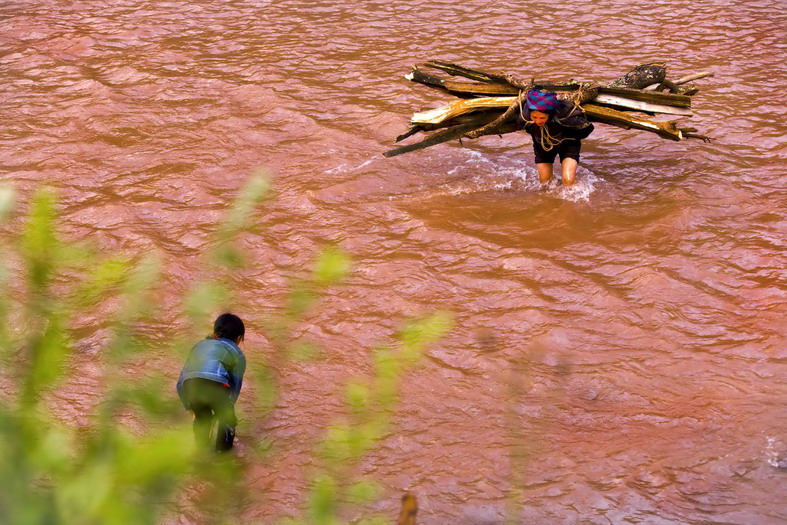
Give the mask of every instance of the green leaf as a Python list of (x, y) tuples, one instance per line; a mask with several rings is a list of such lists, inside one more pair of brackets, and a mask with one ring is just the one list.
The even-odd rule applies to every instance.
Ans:
[(64, 523), (89, 523), (98, 522), (99, 512), (114, 490), (113, 467), (108, 458), (97, 458), (85, 464), (75, 476), (60, 480), (56, 493), (59, 511)]
[(258, 172), (249, 179), (246, 185), (239, 193), (218, 230), (218, 241), (219, 245), (226, 243), (248, 227), (250, 219), (255, 207), (266, 197), (270, 189), (270, 184), (268, 176), (263, 172)]
[(35, 294), (41, 294), (48, 286), (52, 278), (55, 259), (59, 251), (60, 245), (55, 235), (56, 203), (56, 197), (53, 191), (46, 189), (38, 191), (33, 197), (24, 233), (22, 239), (23, 254), (27, 262), (29, 282)]
[(380, 484), (373, 480), (360, 480), (351, 484), (347, 489), (348, 497), (352, 503), (357, 504), (367, 503), (375, 500), (379, 497), (382, 491)]
[(409, 323), (404, 326), (399, 335), (399, 339), (403, 346), (403, 357), (409, 361), (413, 362), (419, 359), (424, 347), (437, 341), (444, 337), (450, 329), (452, 322), (452, 317), (449, 313), (443, 312), (438, 312), (425, 319), (417, 320)]
[(23, 392), (23, 403), (32, 404), (36, 402), (41, 391), (52, 388), (63, 373), (63, 363), (70, 350), (70, 342), (66, 336), (62, 319), (57, 315), (53, 314), (49, 318), (42, 334), (34, 339), (30, 346), (30, 357), (29, 372)]
[(150, 485), (159, 481), (172, 479), (183, 475), (188, 472), (195, 459), (196, 449), (191, 429), (185, 426), (171, 430), (160, 428), (156, 429), (155, 439), (141, 439), (128, 435), (118, 442), (116, 465), (116, 474), (119, 481), (123, 484), (127, 484), (143, 486)]
[(353, 412), (358, 413), (367, 408), (369, 402), (370, 394), (369, 388), (365, 385), (357, 382), (350, 382), (346, 388), (346, 397), (348, 405)]
[(318, 284), (323, 286), (337, 283), (344, 279), (349, 272), (351, 265), (349, 256), (343, 251), (336, 247), (329, 247), (322, 251), (319, 255), (315, 263), (314, 270), (314, 281)]
[(58, 474), (69, 472), (72, 465), (75, 452), (74, 443), (74, 434), (71, 430), (41, 419), (36, 422), (36, 438), (34, 443), (29, 444), (29, 453), (30, 463), (38, 470), (44, 472)]
[(275, 406), (279, 391), (276, 381), (268, 367), (256, 360), (250, 360), (250, 369), (256, 381), (255, 388), (257, 403), (262, 410), (267, 413)]
[(119, 291), (130, 270), (130, 263), (123, 257), (111, 257), (111, 258), (98, 262), (86, 278), (83, 284), (76, 292), (75, 297), (78, 307), (85, 308), (92, 305), (104, 295), (113, 292)]
[(289, 358), (295, 361), (312, 361), (320, 357), (321, 352), (319, 347), (311, 343), (305, 342), (295, 342), (287, 347), (287, 354)]
[(292, 319), (298, 319), (302, 317), (317, 304), (318, 298), (316, 294), (312, 290), (307, 287), (299, 286), (291, 291), (286, 310), (288, 316)]
[(310, 523), (315, 525), (334, 524), (334, 520), (337, 495), (337, 488), (335, 480), (326, 474), (315, 478), (311, 492), (309, 504)]
[(230, 302), (231, 294), (230, 290), (225, 286), (214, 282), (202, 283), (190, 290), (185, 300), (185, 310), (195, 326), (206, 326), (214, 312), (224, 308)]
[(321, 446), (323, 456), (327, 459), (340, 463), (346, 462), (352, 455), (350, 445), (351, 433), (351, 429), (348, 425), (341, 423), (335, 423), (329, 427), (324, 440)]

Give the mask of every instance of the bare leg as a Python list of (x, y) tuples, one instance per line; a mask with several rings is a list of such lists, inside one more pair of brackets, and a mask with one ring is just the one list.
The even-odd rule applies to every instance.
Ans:
[(537, 166), (539, 177), (541, 183), (545, 183), (549, 181), (552, 177), (553, 173), (553, 163), (538, 163)]
[(562, 180), (564, 185), (572, 185), (575, 180), (578, 163), (575, 159), (571, 158), (566, 158), (561, 160), (562, 176)]

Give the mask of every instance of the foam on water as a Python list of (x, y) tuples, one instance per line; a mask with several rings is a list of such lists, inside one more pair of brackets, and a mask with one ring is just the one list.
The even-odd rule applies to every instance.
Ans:
[(780, 457), (780, 452), (783, 446), (771, 437), (767, 437), (766, 453), (767, 463), (772, 466), (778, 468), (787, 468), (787, 457)]
[(332, 175), (342, 173), (346, 173), (359, 170), (367, 166), (373, 162), (376, 158), (371, 158), (358, 165), (353, 167), (344, 162), (336, 166), (325, 171), (325, 174)]
[(574, 185), (570, 186), (563, 185), (559, 175), (560, 165), (555, 166), (555, 175), (549, 183), (543, 185), (539, 180), (537, 170), (532, 164), (522, 159), (502, 156), (493, 159), (478, 151), (468, 149), (463, 151), (467, 156), (467, 160), (448, 171), (448, 175), (463, 178), (467, 184), (455, 185), (451, 194), (462, 194), (495, 190), (510, 190), (515, 188), (526, 191), (543, 192), (560, 199), (575, 202), (587, 202), (602, 180), (587, 169), (580, 165), (577, 171), (577, 177)]

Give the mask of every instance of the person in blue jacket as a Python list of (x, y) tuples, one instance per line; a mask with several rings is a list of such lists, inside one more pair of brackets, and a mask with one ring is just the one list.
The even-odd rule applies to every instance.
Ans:
[(246, 365), (246, 358), (238, 345), (243, 341), (245, 333), (244, 323), (239, 317), (231, 313), (224, 313), (215, 320), (213, 334), (199, 342), (193, 347), (180, 374), (177, 384), (177, 392), (185, 408), (193, 412), (194, 416), (193, 430), (197, 445), (206, 447), (210, 447), (210, 433), (214, 420), (218, 420), (218, 426), (215, 449), (220, 452), (229, 451), (233, 445), (237, 420), (234, 407), (240, 392)]

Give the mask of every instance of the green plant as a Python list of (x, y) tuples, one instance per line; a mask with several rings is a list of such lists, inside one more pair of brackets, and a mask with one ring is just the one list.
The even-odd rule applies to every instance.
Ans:
[[(6, 374), (2, 382), (0, 405), (0, 475), (5, 481), (0, 496), (0, 522), (20, 524), (35, 523), (103, 524), (152, 523), (166, 510), (182, 484), (195, 479), (208, 479), (223, 487), (217, 500), (221, 506), (234, 505), (233, 480), (237, 479), (238, 462), (228, 461), (217, 464), (201, 461), (187, 422), (181, 421), (183, 411), (171, 394), (171, 382), (161, 374), (147, 373), (131, 382), (126, 372), (154, 344), (138, 329), (151, 321), (156, 311), (155, 295), (160, 266), (156, 257), (108, 256), (86, 243), (64, 241), (57, 230), (57, 200), (54, 191), (45, 188), (32, 196), (23, 231), (2, 240), (2, 253), (8, 255), (0, 264), (0, 357)], [(240, 264), (231, 240), (244, 229), (253, 208), (267, 193), (267, 178), (256, 175), (238, 197), (227, 220), (218, 228), (210, 260), (217, 265), (230, 268)], [(58, 402), (52, 395), (67, 382), (79, 381), (86, 359), (93, 374), (98, 374), (102, 390), (86, 425), (65, 424), (52, 413)], [(78, 353), (78, 326), (85, 311), (108, 311), (109, 339), (96, 357), (88, 358)], [(200, 283), (189, 293), (184, 309), (195, 322), (201, 322), (230, 294), (220, 283)], [(0, 219), (10, 218), (13, 205), (12, 191), (0, 189)]]
[[(391, 417), (395, 412), (400, 382), (404, 374), (417, 366), (426, 347), (442, 338), (450, 329), (451, 317), (448, 313), (442, 312), (406, 324), (399, 332), (395, 346), (377, 348), (374, 352), (375, 367), (372, 374), (365, 378), (358, 377), (348, 383), (345, 389), (345, 402), (348, 409), (346, 418), (336, 420), (330, 424), (315, 454), (321, 460), (319, 469), (314, 478), (307, 508), (305, 524), (331, 525), (341, 523), (342, 514), (356, 505), (365, 504), (377, 499), (382, 490), (375, 480), (354, 477), (354, 468), (392, 429)], [(374, 516), (365, 519), (361, 523), (390, 523), (390, 517)]]
[[(66, 523), (71, 524), (156, 523), (173, 508), (184, 486), (196, 487), (212, 504), (199, 510), (212, 516), (211, 523), (229, 522), (243, 510), (243, 463), (232, 456), (220, 462), (205, 456), (193, 446), (190, 424), (173, 393), (172, 379), (149, 371), (131, 381), (127, 371), (142, 363), (160, 343), (144, 335), (160, 313), (157, 299), (161, 263), (156, 255), (107, 254), (89, 243), (65, 241), (59, 232), (56, 193), (46, 188), (32, 195), (21, 232), (0, 236), (0, 353), (0, 476), (4, 481), (0, 497), (0, 523)], [(405, 325), (393, 346), (374, 349), (374, 371), (369, 377), (353, 379), (346, 387), (346, 418), (333, 421), (315, 451), (319, 463), (303, 513), (307, 523), (337, 523), (342, 512), (380, 497), (381, 489), (373, 480), (355, 478), (352, 467), (391, 431), (400, 378), (417, 365), (425, 346), (439, 339), (451, 326), (448, 314), (437, 314)], [(292, 331), (318, 305), (322, 294), (349, 274), (350, 260), (342, 250), (331, 246), (317, 255), (312, 273), (294, 281), (279, 314), (264, 320), (273, 358), (285, 361), (320, 358), (318, 344), (293, 343)], [(253, 175), (217, 228), (203, 263), (211, 275), (230, 275), (247, 264), (235, 241), (253, 221), (255, 210), (270, 191), (266, 176)], [(190, 323), (186, 330), (169, 332), (167, 348), (186, 354), (196, 330), (204, 330), (215, 313), (233, 301), (233, 288), (219, 278), (197, 281), (185, 294), (181, 310)], [(81, 413), (79, 422), (64, 422), (58, 411), (57, 391), (79, 382), (87, 365), (100, 387), (89, 413)], [(83, 312), (106, 312), (101, 350), (94, 355), (80, 351)], [(258, 406), (271, 409), (277, 396), (276, 384), (268, 369), (252, 359)], [(12, 190), (0, 186), (0, 222), (13, 218), (14, 198)], [(265, 452), (270, 444), (262, 440), (251, 445), (250, 450)], [(370, 516), (366, 523), (381, 521)]]

